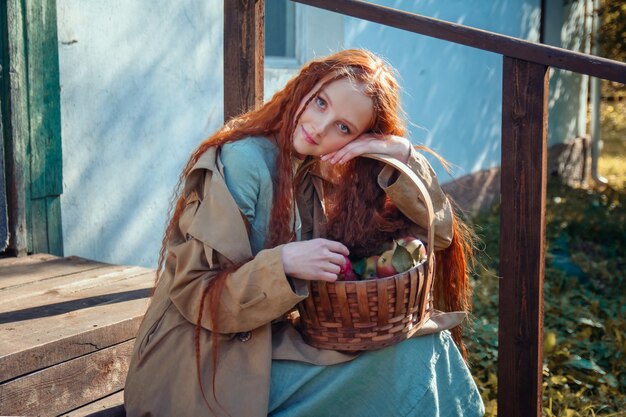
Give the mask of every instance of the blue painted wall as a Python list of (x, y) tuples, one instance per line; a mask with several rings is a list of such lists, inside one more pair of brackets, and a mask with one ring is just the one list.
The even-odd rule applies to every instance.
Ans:
[[(401, 75), (403, 87), (403, 100), (409, 119), (413, 124), (411, 128), (412, 140), (416, 143), (424, 144), (438, 152), (456, 167), (453, 173), (455, 177), (500, 164), (502, 69), (502, 56), (355, 19), (348, 17), (345, 28), (345, 45), (369, 48), (386, 57)], [(444, 2), (432, 0), (425, 1), (389, 0), (376, 3), (436, 18), (531, 41), (539, 41), (540, 15), (540, 1), (493, 1), (473, 0)], [(434, 164), (443, 181), (451, 179), (438, 164)]]
[[(222, 0), (154, 0), (86, 2), (82, 0), (57, 0), (63, 153), (63, 177), (62, 214), (65, 253), (107, 262), (155, 267), (172, 189), (190, 152), (204, 138), (220, 126), (223, 116)], [(499, 56), (303, 6), (296, 16), (302, 30), (298, 55), (301, 62), (343, 47), (366, 47), (386, 57), (399, 71), (413, 141), (433, 147), (456, 167), (454, 177), (500, 164), (502, 58)], [(398, 1), (382, 0), (377, 3), (533, 41), (539, 40), (539, 0), (450, 0)], [(551, 105), (561, 106), (550, 122), (551, 141), (561, 141), (580, 126), (580, 105), (571, 98), (581, 96), (580, 81), (556, 81), (560, 96), (551, 98)], [(552, 6), (554, 43), (577, 36), (576, 29), (562, 31), (579, 12), (582, 0), (563, 6), (563, 0), (547, 0)], [(266, 97), (286, 82), (300, 62), (280, 68), (280, 64), (266, 71)], [(438, 164), (434, 164), (443, 182), (451, 179)]]

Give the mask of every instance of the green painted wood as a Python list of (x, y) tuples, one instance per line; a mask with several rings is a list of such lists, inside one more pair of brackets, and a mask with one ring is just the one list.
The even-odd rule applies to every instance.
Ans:
[(59, 72), (56, 18), (56, 0), (8, 0), (2, 4), (3, 41), (7, 47), (3, 49), (3, 61), (11, 71), (3, 72), (2, 91), (8, 102), (2, 109), (7, 147), (7, 173), (9, 188), (9, 222), (13, 238), (8, 247), (19, 254), (30, 252), (43, 252), (63, 255), (60, 198), (62, 187), (62, 168)]
[(32, 239), (32, 247), (33, 253), (48, 253), (49, 249), (47, 233), (48, 229), (47, 220), (47, 204), (45, 196), (44, 198), (34, 199), (30, 200), (31, 226), (31, 231), (30, 235)]
[(56, 5), (54, 0), (26, 0), (26, 28), (28, 63), (29, 91), (29, 102), (31, 153), (31, 199), (40, 198), (62, 194), (62, 184), (59, 79), (59, 71), (56, 20)]
[(24, 12), (22, 0), (9, 0), (0, 2), (0, 9), (2, 24), (2, 93), (4, 98), (2, 108), (5, 142), (6, 169), (8, 189), (7, 200), (9, 212), (9, 228), (11, 235), (8, 250), (18, 256), (26, 255), (29, 247), (28, 202), (30, 195), (30, 177), (28, 157), (27, 153), (29, 145), (27, 76), (24, 35)]
[(47, 200), (47, 232), (49, 249), (48, 253), (50, 253), (59, 256), (63, 256), (63, 242), (61, 216), (61, 201), (60, 196), (51, 196), (46, 198)]

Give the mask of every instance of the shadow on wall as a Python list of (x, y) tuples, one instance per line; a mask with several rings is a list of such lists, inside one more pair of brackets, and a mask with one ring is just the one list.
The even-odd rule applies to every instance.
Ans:
[[(456, 177), (500, 164), (502, 80), (502, 57), (499, 55), (367, 22), (350, 19), (346, 29), (346, 45), (369, 48), (386, 57), (400, 72), (403, 91), (403, 102), (409, 119), (412, 141), (432, 147), (456, 167), (453, 173)], [(539, 40), (540, 12), (539, 1), (514, 1), (484, 2), (477, 0), (447, 6), (434, 0), (416, 3), (402, 0), (376, 2), (383, 5), (485, 30), (534, 41)], [(443, 182), (450, 178), (438, 163), (432, 163)]]
[(170, 198), (180, 172), (190, 153), (202, 139), (222, 123), (222, 8), (199, 0), (138, 2), (113, 1), (104, 3), (68, 0), (57, 2), (58, 13), (64, 180), (62, 203), (64, 244), (66, 255), (74, 255), (114, 263), (155, 266)]

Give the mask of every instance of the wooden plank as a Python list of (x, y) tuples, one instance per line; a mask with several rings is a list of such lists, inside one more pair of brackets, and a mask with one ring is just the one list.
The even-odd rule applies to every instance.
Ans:
[(579, 53), (547, 45), (543, 45), (496, 33), (448, 22), (358, 0), (291, 0), (293, 1), (365, 20), (451, 42), (532, 62), (622, 83), (626, 85), (626, 64), (604, 58)]
[(27, 63), (29, 86), (29, 103), (31, 156), (31, 199), (38, 199), (60, 195), (62, 190), (61, 136), (60, 119), (59, 74), (57, 31), (56, 22), (56, 1), (25, 0), (26, 11)]
[(63, 256), (63, 240), (62, 229), (61, 206), (61, 200), (59, 195), (56, 195), (47, 197), (47, 210), (46, 214), (47, 218), (47, 229), (49, 248), (49, 253), (60, 256)]
[[(6, 186), (4, 155), (4, 129), (2, 119), (0, 116), (0, 253), (2, 253), (8, 245), (9, 232), (6, 196), (7, 193)], [(0, 33), (4, 33), (4, 25), (0, 22)], [(2, 67), (2, 61), (0, 61), (0, 83), (3, 77), (1, 73)], [(0, 95), (0, 107), (2, 109), (3, 95)], [(0, 113), (4, 115), (4, 110)], [(0, 19), (2, 19), (1, 13), (0, 15)]]
[(544, 256), (547, 156), (548, 68), (543, 65), (531, 63), (504, 56), (503, 76), (501, 206), (500, 257), (499, 317), (498, 384), (498, 414), (504, 416), (537, 417), (541, 415)]
[(27, 202), (29, 198), (29, 189), (27, 185), (30, 181), (27, 151), (29, 145), (27, 76), (24, 33), (24, 15), (23, 4), (21, 0), (10, 0), (2, 3), (2, 8), (6, 6), (7, 28), (7, 51), (2, 50), (8, 63), (9, 73), (8, 85), (4, 84), (3, 88), (9, 100), (6, 104), (9, 109), (9, 119), (5, 130), (8, 134), (6, 139), (7, 147), (6, 154), (10, 156), (6, 159), (9, 188), (7, 195), (10, 235), (8, 250), (18, 256), (23, 256), (27, 255), (28, 245)]
[[(16, 315), (17, 311), (31, 309), (39, 309), (43, 306), (50, 306), (50, 312), (54, 312), (54, 305), (78, 300), (79, 301), (114, 293), (150, 287), (154, 272), (142, 267), (110, 266), (78, 274), (68, 275), (47, 280), (34, 282), (28, 285), (11, 287), (1, 292), (2, 296), (0, 303), (0, 323), (7, 321), (1, 317), (4, 313)], [(73, 308), (80, 308), (79, 303)]]
[(45, 253), (36, 253), (28, 256), (22, 257), (10, 257), (0, 258), (0, 280), (3, 276), (4, 268), (16, 265), (29, 265), (37, 263), (60, 258), (54, 255), (49, 254)]
[(63, 417), (122, 417), (126, 416), (123, 404), (124, 400), (124, 391), (120, 391), (95, 402), (79, 408), (63, 415)]
[(224, 0), (224, 120), (228, 121), (233, 117), (261, 105), (263, 101), (264, 38), (264, 0)]
[(88, 271), (112, 266), (112, 265), (77, 257), (60, 258), (52, 255), (42, 254), (19, 258), (7, 258), (0, 260), (0, 295), (2, 291), (14, 286), (23, 285), (35, 282), (68, 275), (82, 273)]
[(0, 382), (4, 381), (78, 357), (131, 339), (135, 337), (149, 302), (149, 298), (141, 298), (105, 305), (98, 305), (76, 312), (69, 312), (59, 316), (42, 318), (17, 324), (0, 324)]
[(48, 235), (47, 232), (48, 228), (47, 221), (47, 213), (46, 198), (30, 199), (30, 234), (32, 241), (31, 252), (38, 252), (49, 253)]
[(54, 366), (10, 381), (0, 385), (0, 415), (57, 415), (74, 409), (82, 405), (104, 397), (123, 388), (130, 361), (134, 339)]

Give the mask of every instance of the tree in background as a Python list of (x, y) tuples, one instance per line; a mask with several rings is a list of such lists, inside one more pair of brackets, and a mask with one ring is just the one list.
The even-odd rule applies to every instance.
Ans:
[[(623, 0), (601, 0), (598, 12), (601, 20), (599, 31), (600, 54), (603, 57), (622, 62), (626, 62), (626, 2)], [(620, 83), (610, 82), (604, 82), (603, 96), (607, 97), (626, 96), (626, 87)]]

